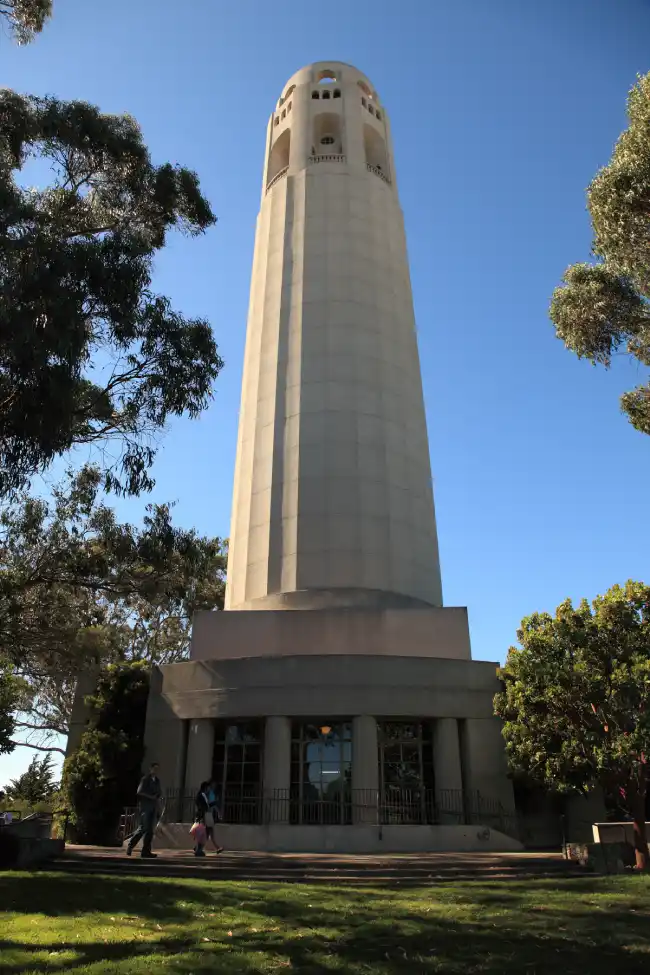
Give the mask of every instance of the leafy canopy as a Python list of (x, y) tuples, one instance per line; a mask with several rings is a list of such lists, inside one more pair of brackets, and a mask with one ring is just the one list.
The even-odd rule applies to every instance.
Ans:
[(101, 472), (88, 466), (53, 489), (52, 497), (46, 500), (23, 495), (0, 514), (0, 655), (10, 659), (22, 681), (19, 687), (12, 685), (16, 730), (26, 734), (30, 747), (52, 747), (53, 737), (67, 733), (75, 682), (79, 672), (120, 660), (139, 659), (161, 664), (186, 657), (190, 637), (192, 616), (196, 610), (223, 608), (226, 557), (224, 543), (173, 525), (169, 505), (148, 505), (142, 527), (119, 522), (101, 497)]
[[(104, 115), (91, 104), (20, 95), (0, 90), (0, 496), (25, 486), (32, 475), (77, 444), (101, 448), (105, 488), (132, 495), (152, 487), (151, 469), (157, 438), (171, 416), (186, 414), (194, 418), (209, 402), (213, 382), (222, 366), (209, 325), (204, 319), (187, 319), (172, 309), (168, 299), (151, 292), (152, 259), (174, 228), (197, 236), (216, 221), (194, 173), (177, 165), (153, 165), (136, 122), (131, 117)], [(39, 188), (26, 188), (18, 181), (27, 165), (39, 175)]]
[[(580, 263), (568, 268), (563, 279), (563, 285), (555, 290), (550, 307), (550, 314), (558, 336), (570, 350), (594, 363), (610, 367), (613, 354), (624, 354), (647, 367), (650, 360), (650, 73), (640, 79), (630, 92), (628, 102), (628, 126), (619, 139), (610, 162), (598, 173), (588, 190), (588, 205), (594, 233), (593, 251), (599, 261), (595, 264)], [(634, 427), (644, 433), (650, 433), (650, 386), (646, 382), (622, 396), (620, 405)]]
[(36, 34), (41, 32), (46, 20), (52, 15), (52, 0), (0, 0), (0, 20), (4, 19), (7, 24), (12, 35), (19, 44), (26, 44), (33, 40)]
[(0, 755), (10, 753), (15, 747), (12, 737), (16, 727), (16, 720), (15, 713), (20, 706), (23, 696), (23, 684), (16, 675), (15, 669), (10, 662), (0, 656)]
[(501, 675), (505, 689), (495, 697), (495, 711), (504, 720), (504, 737), (511, 767), (550, 787), (564, 791), (588, 791), (599, 785), (615, 796), (636, 820), (642, 820), (648, 781), (647, 758), (650, 754), (650, 587), (630, 580), (625, 586), (615, 586), (590, 604), (584, 599), (576, 609), (568, 599), (558, 607), (554, 616), (538, 612), (524, 619), (518, 634), (520, 648), (511, 647)]
[(57, 792), (57, 786), (54, 780), (54, 774), (51, 766), (52, 760), (51, 754), (47, 754), (41, 758), (34, 756), (25, 772), (16, 779), (11, 780), (5, 790), (8, 800), (22, 800), (33, 806), (40, 802), (47, 801)]
[(68, 811), (79, 841), (100, 843), (114, 841), (122, 808), (133, 804), (140, 775), (144, 751), (143, 739), (149, 683), (148, 668), (142, 663), (110, 665), (102, 674), (95, 694), (87, 699), (92, 715), (88, 726), (82, 735), (78, 749), (65, 761), (61, 785), (61, 802)]

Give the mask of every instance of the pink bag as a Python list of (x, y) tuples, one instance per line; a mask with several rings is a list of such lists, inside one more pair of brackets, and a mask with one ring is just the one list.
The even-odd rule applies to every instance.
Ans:
[(207, 833), (206, 828), (203, 823), (195, 822), (190, 829), (190, 833), (198, 846), (202, 846), (206, 843), (207, 837)]

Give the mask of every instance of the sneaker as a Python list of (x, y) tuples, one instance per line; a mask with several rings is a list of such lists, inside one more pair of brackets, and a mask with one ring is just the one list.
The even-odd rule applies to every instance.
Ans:
[(215, 852), (216, 852), (216, 855), (218, 855), (224, 852), (224, 848), (222, 847), (218, 847)]
[(141, 854), (141, 858), (145, 858), (148, 859), (153, 858), (157, 858), (158, 855), (150, 851), (148, 852), (142, 852)]
[(132, 849), (131, 847), (127, 845), (126, 850), (126, 855), (130, 857), (132, 854)]

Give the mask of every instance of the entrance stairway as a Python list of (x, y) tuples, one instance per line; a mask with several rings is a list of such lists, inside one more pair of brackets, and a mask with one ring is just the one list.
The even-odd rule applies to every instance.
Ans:
[(236, 852), (197, 858), (185, 851), (159, 850), (156, 860), (141, 859), (137, 852), (129, 859), (120, 848), (68, 846), (63, 855), (52, 863), (50, 869), (74, 872), (196, 878), (219, 881), (254, 881), (366, 886), (424, 886), (447, 881), (486, 881), (500, 879), (524, 880), (535, 877), (582, 876), (580, 869), (557, 854), (452, 854), (383, 855), (283, 854)]

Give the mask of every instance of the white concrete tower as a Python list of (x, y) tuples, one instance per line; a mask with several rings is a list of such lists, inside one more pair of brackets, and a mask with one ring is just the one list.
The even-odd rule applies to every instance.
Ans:
[(289, 81), (268, 124), (261, 207), (257, 225), (242, 390), (228, 566), (227, 610), (443, 605), (426, 425), (406, 245), (387, 114), (369, 80), (349, 64), (323, 61), (300, 70)]

